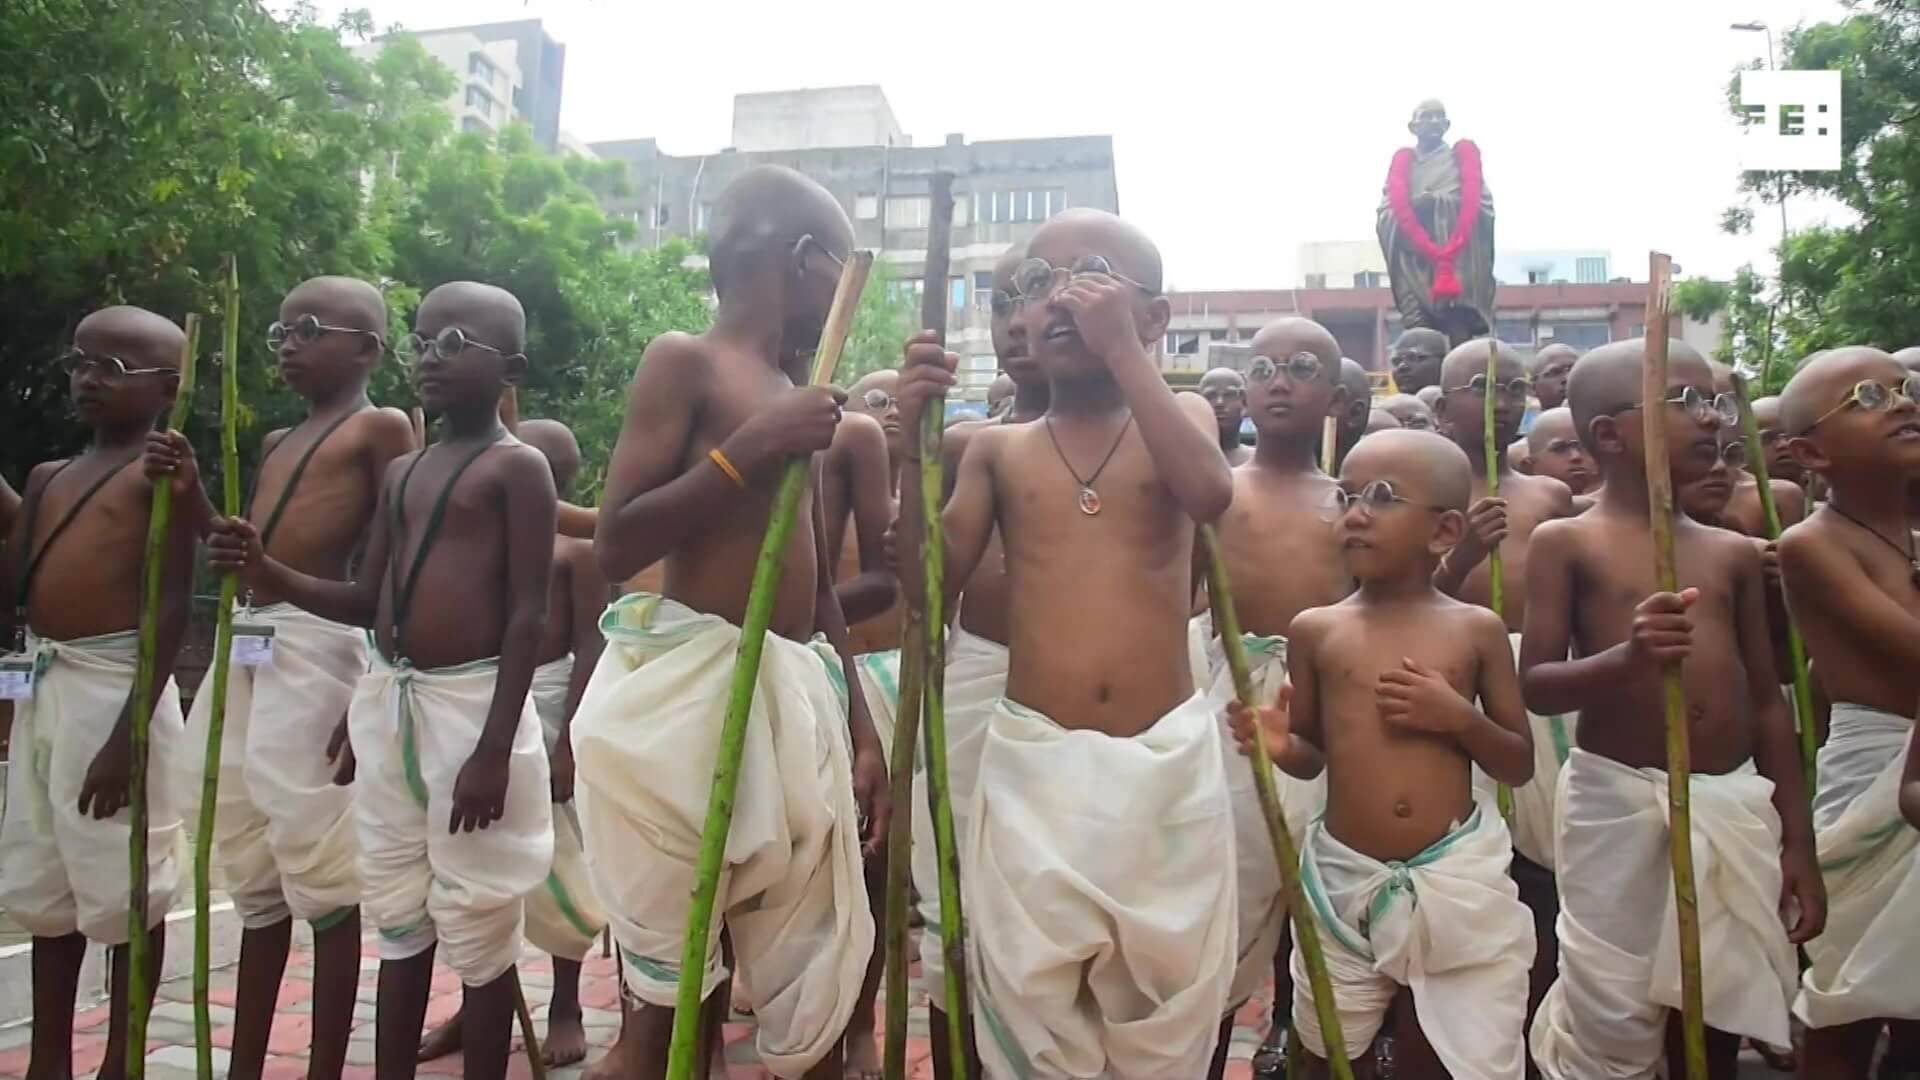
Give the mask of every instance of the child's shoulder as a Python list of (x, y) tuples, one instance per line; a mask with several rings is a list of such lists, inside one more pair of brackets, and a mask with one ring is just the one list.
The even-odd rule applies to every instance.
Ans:
[[(404, 438), (410, 445), (413, 435), (412, 420), (406, 412), (396, 407), (388, 406), (378, 406), (360, 411), (352, 417), (348, 426), (369, 437), (381, 437)], [(269, 438), (286, 434), (283, 432), (270, 433)]]
[(25, 492), (31, 492), (38, 488), (43, 488), (55, 473), (73, 462), (73, 457), (46, 460), (36, 465), (29, 472), (23, 490)]

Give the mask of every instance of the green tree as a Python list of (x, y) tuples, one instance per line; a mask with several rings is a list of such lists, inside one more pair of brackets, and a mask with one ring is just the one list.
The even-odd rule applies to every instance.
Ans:
[(902, 280), (885, 261), (876, 260), (862, 294), (835, 377), (836, 383), (845, 387), (869, 372), (898, 367), (901, 363), (904, 341), (918, 328), (920, 311), (917, 292), (910, 287), (913, 283)]
[[(1920, 6), (1909, 0), (1849, 1), (1847, 18), (1789, 30), (1784, 39), (1786, 68), (1840, 71), (1842, 78), (1842, 167), (1835, 172), (1747, 173), (1740, 184), (1745, 195), (1768, 205), (1804, 192), (1835, 198), (1855, 213), (1855, 223), (1807, 228), (1791, 235), (1777, 248), (1778, 274), (1770, 281), (1748, 269), (1736, 278), (1728, 300), (1728, 359), (1758, 373), (1770, 356), (1775, 358), (1769, 390), (1783, 382), (1792, 365), (1813, 351), (1849, 343), (1869, 343), (1893, 350), (1920, 342), (1920, 306), (1898, 301), (1920, 294), (1920, 202), (1914, 195), (1920, 172)], [(1746, 232), (1755, 218), (1749, 208), (1735, 206), (1722, 220), (1729, 232)]]

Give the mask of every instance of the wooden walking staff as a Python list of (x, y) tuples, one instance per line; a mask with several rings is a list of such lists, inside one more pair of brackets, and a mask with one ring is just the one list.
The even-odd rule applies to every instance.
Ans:
[[(232, 612), (238, 585), (237, 573), (222, 575), (216, 618), (213, 663), (206, 684), (210, 699), (208, 735), (203, 764), (201, 800), (195, 839), (194, 882), (195, 928), (193, 962), (193, 1001), (197, 1074), (200, 1080), (213, 1080), (210, 1002), (210, 868), (228, 688), (232, 632)], [(230, 253), (226, 258), (222, 286), (223, 330), (221, 354), (221, 454), (224, 515), (232, 519), (242, 514), (237, 446), (237, 375), (239, 340), (239, 289), (236, 260)]]
[[(702, 835), (680, 969), (667, 1072), (668, 1080), (692, 1080), (699, 1034), (703, 977), (712, 916), (732, 813), (748, 719), (784, 555), (795, 524), (800, 499), (809, 481), (809, 459), (799, 456), (787, 462), (771, 510), (767, 532), (757, 558), (729, 691), (711, 790)], [(810, 385), (822, 385), (832, 379), (873, 260), (872, 252), (855, 250), (847, 260), (840, 277), (815, 358)]]
[[(1789, 618), (1786, 630), (1792, 681), (1792, 694), (1804, 774), (1809, 800), (1815, 796), (1817, 779), (1817, 744), (1810, 681), (1804, 643), (1795, 623)], [(1749, 468), (1757, 483), (1768, 541), (1777, 541), (1782, 531), (1778, 510), (1770, 486), (1770, 478), (1757, 422), (1753, 413), (1745, 376), (1735, 372), (1732, 378)]]
[[(1669, 845), (1681, 955), (1685, 1080), (1707, 1080), (1698, 908), (1691, 848), (1690, 805), (1690, 747), (1680, 661), (1666, 662), (1663, 675), (1669, 806)], [(1650, 253), (1649, 295), (1646, 310), (1645, 360), (1642, 391), (1645, 464), (1657, 588), (1664, 592), (1678, 592), (1673, 535), (1673, 499), (1664, 411), (1653, 406), (1667, 399), (1668, 345), (1667, 330), (1672, 259), (1664, 253)]]
[[(1272, 773), (1272, 763), (1262, 727), (1256, 722), (1250, 764), (1282, 885), (1282, 896), (1292, 924), (1293, 939), (1303, 958), (1332, 1080), (1352, 1080), (1352, 1072), (1321, 945), (1299, 877), (1299, 859), (1287, 828)], [(1255, 694), (1217, 535), (1211, 526), (1201, 525), (1198, 532), (1206, 550), (1208, 589), (1215, 627), (1222, 641), (1238, 700), (1251, 706), (1255, 701)], [(1293, 1073), (1299, 1055), (1289, 1054), (1289, 1076)]]
[[(137, 661), (130, 718), (131, 773), (129, 788), (129, 851), (130, 887), (128, 959), (128, 1020), (125, 1073), (129, 1080), (142, 1080), (144, 1074), (146, 1033), (151, 1003), (148, 982), (148, 854), (149, 826), (148, 786), (149, 738), (156, 659), (161, 580), (165, 569), (171, 502), (171, 484), (154, 484), (142, 574), (142, 600), (138, 631)], [(190, 313), (185, 320), (186, 341), (182, 354), (176, 394), (168, 422), (169, 430), (178, 430), (185, 426), (190, 407), (201, 317)]]
[[(1504, 453), (1496, 438), (1495, 402), (1498, 385), (1499, 343), (1497, 337), (1490, 337), (1483, 400), (1483, 455), (1488, 498), (1497, 498), (1499, 484), (1497, 455)], [(1499, 546), (1495, 545), (1487, 554), (1489, 577), (1489, 607), (1504, 620), (1503, 562)], [(1496, 783), (1496, 801), (1499, 812), (1507, 822), (1512, 823), (1514, 811), (1512, 789), (1504, 783)]]

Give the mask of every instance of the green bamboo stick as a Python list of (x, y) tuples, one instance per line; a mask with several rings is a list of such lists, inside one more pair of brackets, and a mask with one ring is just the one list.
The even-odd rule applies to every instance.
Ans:
[[(1498, 463), (1504, 451), (1499, 447), (1495, 429), (1499, 350), (1497, 337), (1490, 336), (1483, 400), (1483, 457), (1488, 498), (1497, 498), (1499, 489)], [(1503, 565), (1501, 552), (1497, 544), (1488, 554), (1489, 588), (1489, 607), (1505, 620)], [(1506, 783), (1496, 783), (1496, 801), (1499, 812), (1508, 823), (1512, 822), (1514, 813), (1513, 792)]]
[(957, 1076), (966, 1077), (976, 1075), (968, 1034), (972, 1029), (957, 841), (949, 791), (948, 748), (944, 723), (944, 561), (941, 505), (942, 485), (942, 411), (928, 409), (921, 420), (921, 492), (925, 533), (923, 553), (926, 590), (924, 699), (928, 789), (938, 866), (947, 1026), (951, 1057)]
[[(1291, 921), (1295, 944), (1302, 954), (1332, 1080), (1352, 1080), (1353, 1075), (1321, 944), (1299, 877), (1299, 860), (1286, 825), (1272, 774), (1272, 762), (1261, 725), (1255, 723), (1250, 764), (1282, 884), (1282, 892)], [(1256, 699), (1218, 538), (1212, 526), (1201, 525), (1198, 532), (1206, 550), (1208, 589), (1216, 631), (1220, 635), (1239, 701), (1252, 706)], [(1289, 1072), (1293, 1072), (1295, 1055), (1289, 1054)]]
[[(144, 1080), (146, 1033), (151, 1003), (148, 985), (148, 835), (147, 768), (162, 578), (166, 570), (171, 499), (170, 483), (154, 484), (142, 573), (142, 603), (138, 631), (137, 661), (130, 715), (131, 771), (129, 789), (130, 834), (129, 843), (130, 895), (128, 957), (128, 1017), (125, 1074), (129, 1080)], [(176, 395), (168, 422), (171, 431), (184, 427), (190, 410), (195, 358), (198, 346), (200, 317), (190, 313), (185, 320), (186, 341), (182, 354)]]
[[(210, 696), (209, 727), (204, 759), (200, 808), (195, 836), (194, 888), (195, 918), (193, 996), (197, 1073), (200, 1080), (213, 1080), (213, 1065), (210, 1006), (210, 867), (230, 665), (232, 609), (237, 590), (237, 575), (229, 573), (222, 576), (216, 619), (213, 665), (205, 689)], [(223, 334), (221, 354), (221, 449), (224, 515), (230, 518), (241, 515), (237, 445), (237, 380), (239, 324), (239, 290), (236, 259), (230, 253), (227, 257), (223, 285)]]
[(907, 1018), (909, 1008), (908, 907), (912, 849), (912, 775), (922, 712), (925, 657), (919, 645), (924, 639), (922, 606), (910, 601), (903, 605), (901, 664), (890, 760), (891, 813), (888, 837), (887, 873), (884, 914), (886, 931), (883, 1072), (885, 1080), (906, 1080)]
[[(1682, 974), (1683, 1034), (1686, 1080), (1707, 1080), (1698, 908), (1691, 849), (1690, 796), (1690, 747), (1680, 661), (1665, 663), (1663, 677), (1669, 808), (1669, 849), (1674, 887)], [(1669, 593), (1678, 591), (1672, 530), (1673, 498), (1665, 423), (1650, 420), (1643, 425), (1646, 476), (1657, 588)], [(1667, 397), (1668, 357), (1667, 327), (1671, 268), (1670, 256), (1657, 252), (1650, 254), (1649, 297), (1646, 308), (1642, 402), (1659, 402)]]
[[(1792, 684), (1792, 695), (1802, 762), (1809, 800), (1815, 796), (1817, 788), (1817, 745), (1810, 680), (1804, 642), (1790, 615), (1786, 628)], [(1778, 541), (1782, 531), (1780, 518), (1770, 485), (1770, 478), (1757, 422), (1752, 410), (1745, 376), (1735, 372), (1732, 378), (1750, 471), (1756, 479), (1768, 541)]]
[[(730, 824), (745, 736), (772, 608), (801, 496), (809, 483), (809, 459), (802, 457), (786, 463), (770, 514), (768, 528), (755, 564), (735, 665), (732, 672), (711, 791), (704, 822), (678, 982), (667, 1072), (668, 1080), (692, 1080), (700, 1027), (703, 979), (712, 915)], [(821, 339), (811, 380), (813, 386), (827, 383), (836, 367), (873, 259), (871, 251), (857, 251), (845, 262)]]

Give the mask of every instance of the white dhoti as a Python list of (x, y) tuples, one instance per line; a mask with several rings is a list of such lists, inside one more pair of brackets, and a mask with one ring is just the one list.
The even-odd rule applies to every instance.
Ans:
[[(323, 929), (349, 913), (361, 900), (352, 788), (333, 784), (335, 764), (326, 757), (329, 742), (369, 665), (366, 631), (325, 620), (283, 602), (252, 611), (244, 620), (274, 628), (272, 661), (260, 666), (230, 666), (212, 844), (216, 866), (244, 927), (258, 930), (294, 916)], [(205, 748), (211, 717), (211, 684), (198, 693), (188, 719), (189, 745)], [(198, 805), (205, 758), (191, 753), (187, 769), (194, 805)]]
[(1920, 1019), (1920, 855), (1920, 834), (1906, 824), (1898, 808), (1898, 794), (1912, 720), (1849, 703), (1833, 705), (1829, 739), (1819, 752), (1817, 795), (1813, 809), (1817, 848), (1827, 892), (1827, 920), (1824, 933), (1804, 946), (1811, 966), (1802, 974), (1794, 1011), (1809, 1027), (1824, 1028), (1875, 1018)]
[[(554, 851), (551, 869), (544, 881), (526, 897), (526, 937), (535, 947), (557, 958), (578, 962), (584, 958), (606, 924), (605, 914), (593, 892), (586, 868), (581, 830), (574, 801), (552, 804)], [(551, 756), (562, 733), (567, 692), (575, 659), (570, 655), (542, 665), (535, 670), (529, 694), (540, 721), (545, 751)]]
[[(1527, 783), (1512, 790), (1513, 815), (1509, 824), (1515, 850), (1528, 860), (1550, 871), (1555, 870), (1556, 803), (1559, 773), (1574, 745), (1576, 716), (1544, 716), (1528, 711), (1535, 762), (1533, 776)], [(1473, 773), (1475, 796), (1492, 812), (1497, 812), (1497, 784), (1476, 764)], [(1517, 661), (1521, 634), (1508, 635)]]
[(1233, 977), (1237, 924), (1232, 815), (1221, 770), (1217, 708), (1198, 693), (1146, 731), (1129, 739), (1061, 727), (1041, 714), (1002, 698), (984, 734), (962, 877), (977, 975), (978, 1042), (987, 1075), (998, 1077), (1093, 1077), (1105, 1072), (1114, 1080), (1201, 1076), (1207, 1068)]
[[(857, 812), (852, 787), (847, 691), (838, 656), (822, 640), (806, 646), (769, 633), (758, 673), (701, 986), (705, 996), (723, 980), (718, 931), (723, 922), (751, 990), (757, 1021), (756, 1044), (767, 1067), (782, 1077), (798, 1076), (834, 1049), (851, 1015), (876, 936), (863, 881)], [(577, 764), (577, 796), (591, 880), (619, 940), (629, 992), (650, 1005), (672, 1006), (679, 981), (689, 903), (740, 630), (726, 621), (653, 594), (633, 592), (617, 600), (601, 618), (607, 644), (572, 725)]]
[[(36, 670), (32, 699), (15, 701), (4, 825), (0, 825), (0, 908), (35, 937), (59, 937), (77, 932), (98, 943), (118, 946), (129, 941), (130, 808), (124, 807), (105, 821), (80, 812), (78, 800), (90, 766), (115, 729), (134, 685), (138, 635), (128, 632), (66, 641), (32, 639), (28, 647)], [(169, 680), (151, 714), (148, 768), (148, 927), (158, 926), (171, 908), (179, 879), (175, 852), (182, 835), (179, 760), (188, 751), (177, 689)]]
[(358, 764), (355, 797), (365, 914), (380, 933), (383, 959), (408, 959), (438, 942), (442, 958), (467, 986), (484, 986), (511, 968), (521, 951), (524, 897), (547, 876), (554, 856), (550, 780), (538, 717), (530, 700), (523, 702), (511, 749), (504, 815), (485, 829), (448, 833), (456, 780), (477, 745), (494, 696), (498, 662), (492, 659), (432, 670), (392, 665), (376, 653), (352, 701), (349, 724)]
[(897, 716), (901, 651), (894, 649), (857, 655), (854, 659), (854, 665), (871, 720), (883, 752), (890, 763), (893, 750), (893, 739)]
[[(1321, 820), (1311, 827), (1302, 857), (1302, 883), (1317, 923), (1348, 1057), (1365, 1056), (1400, 985), (1410, 988), (1423, 1032), (1450, 1075), (1458, 1080), (1517, 1080), (1524, 1075), (1524, 1031), (1530, 969), (1535, 946), (1532, 918), (1508, 873), (1513, 842), (1502, 818), (1478, 804), (1467, 821), (1408, 861), (1381, 861), (1350, 848), (1330, 834)], [(1324, 1058), (1325, 1045), (1301, 953), (1296, 944), (1291, 961), (1294, 986), (1293, 1016), (1305, 1048)]]
[[(1625, 1080), (1651, 1077), (1663, 1055), (1667, 1011), (1681, 1007), (1679, 948), (1668, 847), (1667, 777), (1663, 769), (1633, 768), (1575, 747), (1563, 771), (1559, 801), (1559, 975), (1536, 1014), (1530, 1037), (1536, 1063), (1551, 1080)], [(1698, 899), (1706, 1026), (1780, 1046), (1790, 1045), (1787, 1004), (1797, 967), (1779, 915), (1781, 822), (1771, 802), (1773, 784), (1748, 766), (1726, 775), (1694, 774), (1690, 785), (1693, 862)]]
[[(961, 867), (966, 866), (965, 848), (983, 741), (989, 720), (1005, 691), (1008, 667), (1007, 647), (957, 628), (949, 638), (944, 690), (949, 798)], [(935, 1005), (944, 1007), (945, 958), (943, 948), (937, 854), (927, 784), (925, 756), (915, 761), (912, 791), (912, 877), (923, 922), (920, 939), (921, 979)]]
[[(1227, 725), (1224, 707), (1236, 694), (1221, 638), (1207, 642), (1208, 680), (1201, 684), (1218, 710), (1223, 768), (1234, 816), (1239, 922), (1236, 971), (1229, 1002), (1235, 1006), (1251, 997), (1270, 976), (1285, 922), (1279, 875), (1249, 756), (1240, 753)], [(1273, 705), (1288, 678), (1286, 638), (1242, 633), (1242, 644), (1247, 656), (1256, 705)], [(1304, 781), (1274, 767), (1271, 774), (1290, 836), (1299, 852), (1309, 824), (1325, 805), (1325, 775)]]

